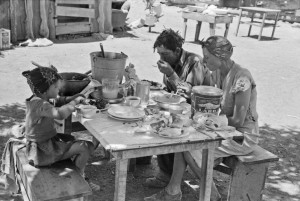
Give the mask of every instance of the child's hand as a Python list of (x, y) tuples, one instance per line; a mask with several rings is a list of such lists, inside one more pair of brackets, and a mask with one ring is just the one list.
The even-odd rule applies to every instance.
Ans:
[(85, 98), (81, 96), (77, 96), (79, 97), (75, 98), (75, 100), (74, 100), (76, 104), (84, 103), (85, 99)]
[(75, 95), (74, 95), (70, 97), (70, 101), (74, 100), (78, 97), (86, 98), (85, 97), (83, 94), (77, 94)]

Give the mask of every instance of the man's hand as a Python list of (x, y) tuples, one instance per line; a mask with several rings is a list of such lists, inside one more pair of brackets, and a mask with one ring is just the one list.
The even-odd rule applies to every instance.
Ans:
[(185, 97), (190, 97), (191, 93), (192, 87), (191, 85), (185, 82), (181, 82), (183, 83), (179, 83), (177, 86), (177, 93), (184, 96)]
[(157, 63), (159, 69), (161, 73), (165, 74), (166, 76), (170, 77), (174, 72), (173, 68), (171, 67), (169, 63), (162, 60), (159, 60)]

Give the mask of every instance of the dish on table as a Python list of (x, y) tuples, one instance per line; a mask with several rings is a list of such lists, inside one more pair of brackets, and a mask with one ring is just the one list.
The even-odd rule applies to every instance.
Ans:
[(158, 134), (160, 137), (169, 138), (173, 139), (186, 137), (189, 136), (190, 133), (187, 130), (178, 128), (171, 128), (167, 127), (158, 132)]
[(171, 104), (178, 104), (180, 103), (182, 99), (180, 98), (183, 98), (179, 95), (173, 94), (165, 94), (158, 96), (154, 97), (154, 100), (157, 102)]
[(142, 118), (121, 118), (113, 116), (109, 114), (108, 115), (109, 117), (116, 120), (123, 121), (127, 122), (138, 121), (142, 120)]
[(145, 112), (136, 108), (129, 106), (121, 106), (117, 105), (119, 106), (114, 106), (109, 108), (107, 112), (108, 112), (108, 114), (114, 117), (115, 117), (123, 119), (139, 119), (144, 117), (145, 116)]

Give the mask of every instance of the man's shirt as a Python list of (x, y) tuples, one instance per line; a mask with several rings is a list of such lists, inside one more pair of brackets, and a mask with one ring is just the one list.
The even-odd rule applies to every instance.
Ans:
[(203, 65), (203, 61), (201, 56), (194, 53), (189, 52), (182, 49), (182, 51), (180, 59), (178, 63), (174, 68), (173, 66), (174, 72), (169, 78), (165, 74), (163, 80), (163, 81), (166, 86), (168, 91), (176, 91), (179, 84), (186, 83), (190, 84), (192, 86), (204, 85), (208, 85), (209, 86), (211, 82), (211, 75), (209, 69), (207, 68)]

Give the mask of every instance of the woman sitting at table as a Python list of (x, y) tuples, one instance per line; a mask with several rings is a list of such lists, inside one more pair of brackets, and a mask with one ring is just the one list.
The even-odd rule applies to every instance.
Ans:
[[(256, 110), (256, 100), (257, 98), (256, 85), (249, 71), (234, 62), (231, 58), (233, 51), (233, 46), (226, 38), (219, 36), (211, 36), (205, 41), (199, 42), (202, 46), (204, 64), (213, 72), (212, 77), (213, 82), (216, 86), (224, 91), (223, 98), (221, 105), (221, 114), (225, 114), (227, 116), (229, 125), (234, 127), (239, 131), (244, 133), (244, 141), (237, 141), (229, 139), (223, 141), (220, 147), (215, 150), (215, 159), (219, 159), (233, 155), (245, 155), (251, 153), (252, 151), (251, 147), (258, 143), (258, 125), (257, 121), (258, 117)], [(180, 201), (182, 196), (181, 187), (180, 187), (184, 172), (188, 164), (196, 176), (200, 179), (202, 156), (202, 152), (198, 150), (189, 152), (175, 153), (173, 172), (169, 184), (160, 192), (144, 199), (146, 201)], [(211, 200), (221, 200), (221, 197), (214, 184), (212, 186)]]

